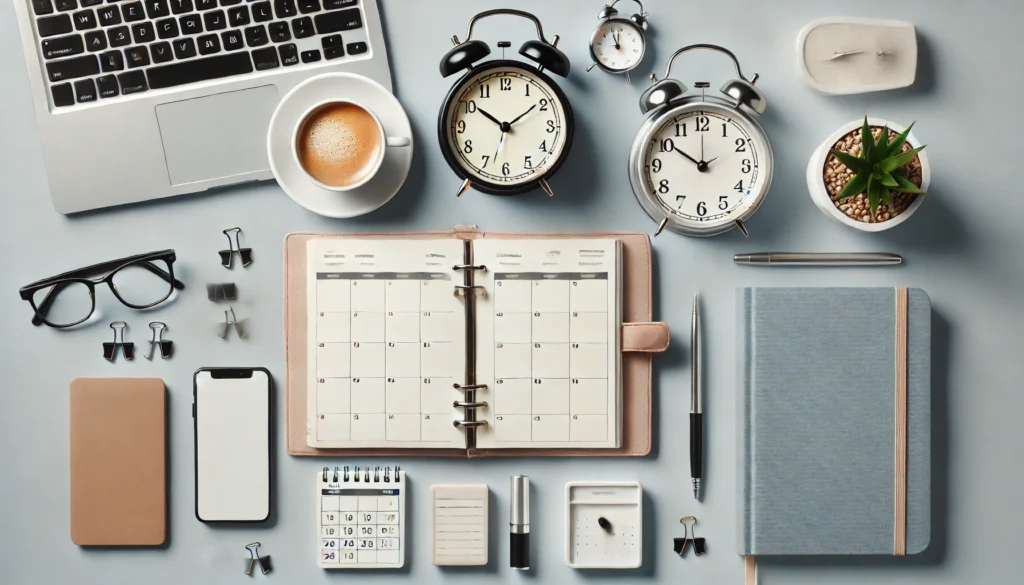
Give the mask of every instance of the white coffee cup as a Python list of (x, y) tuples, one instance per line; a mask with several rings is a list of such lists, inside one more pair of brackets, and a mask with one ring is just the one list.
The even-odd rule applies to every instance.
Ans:
[[(407, 147), (411, 145), (411, 139), (407, 137), (392, 137), (386, 135), (382, 122), (372, 109), (357, 101), (343, 98), (323, 100), (308, 108), (300, 117), (292, 132), (292, 156), (298, 167), (312, 183), (324, 189), (339, 192), (344, 192), (356, 189), (366, 184), (376, 176), (382, 165), (388, 148)], [(370, 162), (368, 171), (364, 171), (363, 178), (355, 182), (340, 186), (326, 184), (317, 179), (308, 171), (303, 163), (300, 154), (299, 138), (305, 124), (310, 117), (324, 107), (349, 104), (367, 113), (374, 122), (378, 133), (380, 146), (374, 160)]]

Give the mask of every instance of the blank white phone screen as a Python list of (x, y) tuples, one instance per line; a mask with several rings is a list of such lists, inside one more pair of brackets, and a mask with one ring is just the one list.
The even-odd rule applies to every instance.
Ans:
[(199, 371), (195, 378), (196, 430), (196, 478), (197, 516), (204, 521), (263, 521), (269, 516), (270, 506), (270, 401), (270, 381), (265, 371), (253, 370), (250, 378), (214, 378), (210, 371)]

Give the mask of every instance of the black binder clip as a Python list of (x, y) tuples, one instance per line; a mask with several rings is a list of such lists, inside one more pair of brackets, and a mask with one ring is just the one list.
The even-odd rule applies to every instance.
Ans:
[(160, 354), (162, 359), (168, 359), (172, 356), (173, 342), (169, 340), (163, 340), (162, 336), (167, 327), (165, 323), (153, 321), (149, 324), (152, 334), (149, 351), (145, 356), (147, 360), (152, 360), (158, 345), (160, 349)]
[(103, 357), (109, 361), (114, 361), (118, 348), (121, 348), (123, 359), (131, 361), (134, 357), (134, 343), (124, 343), (124, 332), (128, 327), (126, 323), (122, 321), (111, 322), (109, 326), (114, 332), (114, 338), (113, 342), (103, 342)]
[(253, 568), (258, 563), (263, 574), (268, 574), (271, 570), (270, 555), (262, 557), (259, 554), (258, 548), (263, 545), (258, 542), (253, 542), (246, 545), (246, 548), (250, 554), (250, 558), (246, 560), (245, 569), (244, 571), (246, 575), (252, 575)]
[(696, 537), (695, 532), (695, 526), (698, 520), (693, 516), (688, 516), (680, 519), (680, 523), (684, 525), (684, 537), (673, 539), (674, 543), (673, 548), (674, 552), (681, 557), (684, 556), (686, 549), (692, 541), (695, 556), (702, 556), (706, 551), (706, 545), (704, 537)]
[(252, 248), (240, 248), (239, 235), (242, 231), (241, 228), (236, 227), (223, 230), (229, 242), (229, 249), (218, 251), (222, 265), (226, 268), (232, 269), (233, 257), (236, 252), (239, 256), (243, 267), (247, 267), (252, 261)]

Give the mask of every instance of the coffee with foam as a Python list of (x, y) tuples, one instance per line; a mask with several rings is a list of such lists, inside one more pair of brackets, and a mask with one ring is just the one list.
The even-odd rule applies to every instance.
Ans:
[(379, 166), (384, 147), (381, 128), (375, 117), (361, 106), (347, 102), (336, 102), (323, 105), (309, 114), (300, 126), (296, 136), (296, 153), (303, 169), (317, 181), (329, 187), (342, 188), (351, 187), (362, 183), (375, 173)]

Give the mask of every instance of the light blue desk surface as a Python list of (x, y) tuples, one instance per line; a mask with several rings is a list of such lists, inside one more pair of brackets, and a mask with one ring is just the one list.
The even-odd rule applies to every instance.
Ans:
[[(540, 15), (548, 35), (559, 34), (574, 67), (565, 87), (577, 115), (576, 141), (567, 164), (551, 184), (557, 194), (501, 199), (473, 192), (456, 201), (457, 180), (444, 162), (436, 142), (436, 113), (452, 81), (437, 74), (438, 61), (475, 11), (502, 5), (494, 0), (382, 1), (397, 96), (409, 111), (417, 143), (414, 167), (404, 188), (386, 207), (360, 219), (341, 221), (317, 217), (291, 202), (274, 182), (74, 217), (59, 216), (51, 206), (11, 1), (0, 3), (0, 191), (4, 206), (0, 218), (0, 584), (242, 583), (243, 544), (259, 539), (276, 568), (252, 582), (487, 583), (508, 582), (741, 583), (743, 563), (735, 554), (734, 289), (750, 285), (910, 285), (924, 288), (934, 300), (934, 525), (931, 549), (918, 558), (763, 561), (762, 584), (1019, 584), (1024, 446), (1021, 339), (1024, 322), (1024, 199), (1020, 194), (1024, 38), (1019, 29), (1024, 7), (1016, 2), (829, 0), (680, 2), (650, 1), (653, 53), (630, 87), (622, 78), (584, 70), (589, 64), (587, 43), (603, 1), (524, 1), (513, 3)], [(670, 353), (655, 358), (655, 449), (646, 459), (377, 460), (297, 459), (285, 454), (283, 436), (282, 239), (290, 231), (366, 231), (444, 229), (466, 222), (491, 230), (653, 230), (654, 226), (633, 198), (625, 171), (629, 148), (642, 119), (637, 105), (645, 74), (656, 67), (660, 75), (672, 50), (693, 42), (721, 43), (737, 53), (746, 72), (758, 72), (770, 105), (763, 120), (776, 154), (775, 182), (746, 239), (735, 233), (704, 241), (667, 233), (655, 240), (655, 318), (670, 323), (676, 336)], [(158, 376), (166, 381), (169, 397), (169, 546), (158, 550), (82, 550), (69, 541), (68, 384), (76, 376)], [(198, 366), (266, 365), (277, 380), (276, 519), (265, 527), (218, 528), (194, 520), (191, 375)], [(933, 162), (933, 196), (908, 223), (885, 235), (862, 234), (825, 219), (808, 197), (803, 175), (809, 154), (835, 128), (866, 113), (916, 125)], [(100, 357), (106, 323), (69, 333), (30, 326), (31, 308), (17, 297), (17, 287), (61, 271), (133, 253), (176, 248), (181, 277), (190, 287), (176, 303), (150, 316), (122, 308), (107, 292), (98, 297), (105, 321), (123, 317), (133, 326), (128, 337), (144, 352), (151, 318), (167, 321), (177, 352), (173, 360), (109, 364)], [(400, 572), (329, 573), (316, 568), (312, 473), (324, 464), (401, 464), (411, 478), (408, 567)], [(920, 62), (917, 84), (907, 90), (846, 97), (822, 97), (798, 77), (794, 52), (797, 32), (810, 20), (831, 14), (912, 20), (918, 27)], [(569, 480), (634, 480), (644, 485), (644, 567), (627, 573), (574, 571), (564, 565), (564, 484)], [(443, 569), (430, 565), (429, 487), (442, 482), (487, 482), (492, 488), (491, 564), (483, 568)], [(703, 294), (706, 343), (706, 498), (695, 504), (690, 491), (687, 448), (689, 395), (688, 332), (691, 295)], [(733, 253), (765, 250), (898, 252), (906, 265), (892, 269), (758, 269), (733, 266)], [(533, 571), (522, 575), (508, 569), (508, 476), (526, 473), (533, 479)], [(251, 338), (224, 342), (212, 333), (221, 309), (205, 299), (204, 282), (237, 281), (241, 297), (235, 311), (252, 322)], [(707, 79), (716, 87), (734, 74), (725, 59), (709, 54), (680, 60), (674, 73), (688, 82)], [(221, 229), (240, 225), (256, 259), (247, 270), (221, 268), (216, 253), (225, 244)], [(706, 557), (681, 559), (671, 552), (671, 538), (682, 535), (679, 517), (693, 514), (709, 547)], [(491, 20), (478, 29), (489, 40), (512, 40), (514, 49), (534, 33), (525, 22)], [(840, 359), (858, 360), (836, 347)]]

